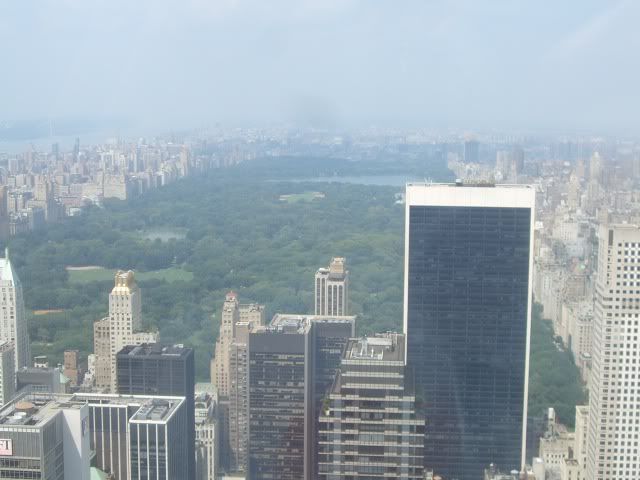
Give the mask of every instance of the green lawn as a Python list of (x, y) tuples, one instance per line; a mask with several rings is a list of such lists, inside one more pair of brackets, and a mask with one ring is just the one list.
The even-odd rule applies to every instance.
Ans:
[[(171, 267), (169, 268), (146, 272), (136, 272), (135, 276), (137, 280), (142, 282), (146, 280), (159, 279), (169, 282), (184, 281), (191, 281), (193, 278), (193, 273), (178, 267)], [(83, 270), (68, 270), (70, 283), (87, 283), (91, 282), (112, 280), (115, 274), (115, 270), (100, 268), (99, 269)]]
[(280, 200), (284, 202), (291, 203), (306, 202), (310, 202), (316, 199), (324, 198), (324, 193), (313, 191), (306, 191), (306, 192), (295, 194), (290, 194), (280, 195)]

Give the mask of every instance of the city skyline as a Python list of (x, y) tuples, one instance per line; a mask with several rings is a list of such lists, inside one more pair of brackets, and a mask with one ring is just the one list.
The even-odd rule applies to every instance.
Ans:
[[(461, 479), (484, 472), (492, 480), (514, 468), (572, 479), (586, 473), (598, 410), (586, 405), (583, 387), (596, 390), (599, 384), (598, 325), (590, 275), (599, 270), (596, 240), (605, 238), (597, 227), (640, 223), (640, 195), (635, 194), (640, 168), (640, 145), (614, 140), (576, 137), (548, 139), (502, 135), (433, 137), (415, 132), (370, 132), (346, 137), (313, 130), (240, 130), (188, 141), (178, 137), (87, 147), (77, 140), (71, 151), (54, 144), (47, 153), (33, 151), (0, 159), (3, 190), (0, 218), (12, 226), (20, 209), (44, 214), (38, 229), (3, 232), (15, 255), (16, 272), (24, 273), (28, 318), (40, 325), (30, 330), (36, 351), (34, 366), (17, 371), (17, 394), (112, 391), (111, 351), (157, 347), (134, 347), (143, 337), (193, 346), (200, 379), (210, 374), (213, 385), (195, 391), (212, 392), (206, 404), (200, 399), (194, 458), (198, 473), (217, 471), (252, 477), (315, 475), (322, 468), (340, 477), (352, 474), (333, 461), (340, 455), (361, 459), (351, 467), (361, 476), (388, 468), (421, 469), (401, 452), (397, 463), (367, 466), (366, 458), (391, 451), (389, 442), (379, 443), (381, 404), (390, 401), (398, 386), (389, 382), (345, 410), (373, 423), (356, 435), (365, 442), (352, 451), (353, 432), (323, 430), (323, 424), (346, 425), (342, 389), (335, 389), (339, 362), (346, 362), (341, 378), (356, 378), (357, 357), (344, 357), (343, 343), (355, 337), (367, 355), (388, 355), (375, 347), (376, 332), (400, 331), (401, 308), (390, 308), (404, 290), (407, 295), (407, 381), (421, 388), (405, 396), (408, 432), (389, 432), (415, 449), (421, 418), (425, 418), (424, 470), (447, 474), (447, 465), (432, 455), (439, 449), (470, 473), (457, 472)], [(82, 302), (88, 287), (94, 292), (94, 356), (79, 347), (82, 334), (64, 342), (64, 366), (53, 367), (63, 352), (41, 356), (49, 319), (71, 317), (54, 308), (59, 296), (42, 295), (51, 286), (41, 283), (24, 241), (50, 262), (49, 272), (63, 272), (56, 282), (65, 291), (66, 309)], [(441, 178), (458, 178), (454, 183), (411, 182), (406, 186), (358, 186), (357, 180), (407, 176), (441, 167)], [(94, 224), (99, 216), (110, 219), (105, 230), (80, 231), (95, 245), (89, 257), (75, 242), (75, 229)], [(430, 258), (426, 276), (407, 268), (408, 283), (402, 283), (402, 225), (405, 214), (408, 249), (404, 251), (409, 267)], [(70, 192), (92, 191), (95, 197), (74, 211), (60, 208)], [(135, 190), (131, 184), (167, 171), (178, 172), (151, 188)], [(156, 200), (175, 191), (182, 192), (173, 218)], [(445, 406), (465, 429), (463, 434), (434, 407), (444, 398), (455, 398)], [(287, 364), (282, 377), (273, 377), (262, 361)], [(146, 389), (145, 368), (128, 368), (128, 375)], [(115, 214), (126, 226), (129, 241), (123, 242), (112, 219)], [(138, 265), (137, 272), (105, 269), (110, 264)], [(286, 171), (278, 184), (258, 172)], [(121, 181), (108, 185), (101, 169), (118, 174)], [(527, 362), (530, 324), (534, 331), (532, 363)], [(214, 213), (190, 213), (200, 202), (211, 206)], [(185, 330), (190, 317), (207, 330)], [(419, 326), (417, 311), (426, 319), (449, 319)], [(252, 344), (251, 337), (269, 332), (267, 341)], [(358, 316), (359, 332), (353, 330), (354, 317), (339, 316), (346, 311)], [(217, 200), (207, 201), (201, 187), (217, 193)], [(295, 160), (301, 151), (314, 157), (306, 163)], [(262, 218), (240, 212), (272, 210)], [(391, 171), (381, 156), (398, 158)], [(284, 458), (299, 450), (304, 462)], [(109, 317), (96, 321), (104, 311), (108, 292)], [(274, 408), (272, 402), (292, 402), (289, 408)], [(468, 321), (449, 329), (459, 318), (460, 311)], [(572, 392), (554, 382), (559, 374)], [(86, 168), (92, 174), (81, 178), (75, 171)], [(415, 230), (421, 218), (431, 228)], [(428, 302), (437, 289), (437, 309)], [(542, 346), (539, 328), (549, 328)], [(298, 179), (327, 172), (315, 181)], [(8, 348), (3, 369), (10, 372)], [(234, 216), (219, 215), (224, 205)], [(537, 303), (530, 316), (531, 292)], [(270, 397), (269, 406), (260, 402), (260, 395)], [(192, 408), (186, 407), (188, 418), (196, 419)], [(436, 334), (420, 332), (436, 325)], [(559, 362), (542, 369), (541, 361)], [(208, 248), (217, 245), (225, 248), (215, 253)], [(457, 291), (453, 303), (446, 292)], [(166, 230), (174, 222), (183, 228)], [(526, 391), (531, 368), (531, 392)]]
[(638, 125), (640, 70), (640, 0), (374, 0), (0, 0), (0, 253), (0, 381), (0, 478), (10, 480), (573, 480), (640, 480), (640, 129)]

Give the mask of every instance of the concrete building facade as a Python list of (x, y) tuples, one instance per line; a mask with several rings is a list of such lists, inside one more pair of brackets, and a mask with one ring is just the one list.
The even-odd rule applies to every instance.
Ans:
[(25, 367), (30, 366), (31, 362), (30, 344), (28, 333), (28, 328), (21, 283), (9, 259), (8, 248), (5, 252), (5, 258), (0, 260), (0, 342), (7, 341), (13, 342), (16, 370)]
[(640, 367), (637, 362), (640, 351), (638, 335), (640, 308), (640, 227), (628, 224), (602, 225), (598, 233), (598, 256), (592, 342), (593, 342), (591, 372), (589, 387), (589, 415), (587, 465), (587, 480), (632, 480), (640, 477), (640, 435), (638, 431), (635, 407), (640, 403)]
[(217, 417), (217, 400), (214, 393), (206, 391), (197, 391), (195, 399), (195, 425), (196, 447), (196, 476), (197, 480), (217, 480), (219, 475), (219, 423)]
[(62, 401), (49, 397), (20, 396), (0, 409), (0, 478), (6, 479), (77, 480), (89, 480), (91, 454), (88, 427), (89, 410), (86, 403)]
[(15, 355), (13, 345), (11, 342), (0, 343), (0, 407), (12, 400), (16, 393), (16, 380)]
[(343, 257), (333, 257), (328, 268), (319, 268), (315, 275), (315, 315), (322, 316), (345, 316), (349, 314), (348, 304), (349, 284), (349, 272), (346, 266), (346, 259)]
[(398, 478), (404, 479), (424, 480), (423, 454), (425, 421), (415, 411), (415, 396), (411, 379), (405, 376), (405, 342), (403, 334), (384, 334), (373, 337), (350, 340), (346, 347), (339, 371), (331, 388), (325, 397), (319, 417), (319, 437), (318, 480), (342, 480)]

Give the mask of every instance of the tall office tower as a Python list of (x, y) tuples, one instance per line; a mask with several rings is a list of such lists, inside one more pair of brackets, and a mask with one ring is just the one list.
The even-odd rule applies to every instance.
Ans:
[(315, 275), (315, 315), (328, 316), (343, 316), (348, 315), (348, 294), (349, 272), (346, 267), (346, 259), (342, 257), (333, 257), (328, 268), (319, 268)]
[(31, 362), (30, 344), (21, 283), (10, 262), (8, 248), (5, 252), (5, 258), (0, 261), (0, 287), (2, 290), (0, 300), (0, 342), (7, 341), (13, 342), (15, 352), (15, 361), (16, 369), (29, 366)]
[(473, 480), (482, 477), (485, 466), (492, 462), (507, 470), (522, 468), (525, 460), (530, 324), (532, 293), (532, 258), (535, 190), (528, 186), (464, 185), (460, 182), (452, 185), (434, 184), (408, 184), (406, 193), (404, 327), (407, 345), (407, 364), (413, 370), (427, 425), (425, 433), (425, 467), (446, 478)]
[(475, 140), (466, 140), (464, 143), (464, 163), (479, 163), (479, 142)]
[(219, 471), (219, 427), (216, 410), (217, 406), (217, 400), (214, 393), (207, 391), (201, 391), (196, 388), (195, 407), (196, 447), (196, 478), (199, 480), (217, 480)]
[(47, 395), (41, 398), (23, 395), (17, 397), (0, 410), (0, 479), (11, 479), (90, 480), (90, 461), (92, 454), (87, 426), (89, 411), (86, 403), (62, 401)]
[(309, 409), (310, 387), (306, 353), (309, 348), (308, 325), (292, 321), (290, 325), (284, 322), (276, 326), (259, 328), (250, 334), (249, 373), (249, 478), (253, 480), (298, 480), (309, 477), (307, 452), (308, 448), (305, 430), (308, 420), (311, 420)]
[(135, 396), (88, 393), (79, 393), (71, 395), (63, 395), (45, 396), (66, 403), (81, 403), (89, 406), (89, 417), (85, 430), (88, 434), (93, 455), (92, 463), (115, 480), (170, 480), (187, 478), (189, 458), (188, 453), (188, 440), (186, 431), (187, 417), (186, 402), (184, 397), (170, 396)]
[[(324, 400), (333, 383), (341, 362), (343, 353), (349, 339), (355, 337), (355, 316), (335, 317), (328, 317), (315, 316), (307, 318), (311, 323), (311, 353), (308, 359), (313, 377), (312, 389), (313, 409), (311, 414), (313, 418), (312, 430), (310, 434), (311, 442), (311, 466), (314, 470), (311, 478), (315, 479), (318, 475), (317, 469), (318, 465), (319, 417)], [(286, 318), (286, 315), (281, 315), (275, 318)]]
[(228, 415), (228, 426), (226, 438), (228, 442), (228, 448), (227, 469), (232, 472), (244, 472), (247, 468), (248, 416), (248, 336), (254, 325), (248, 322), (236, 322), (235, 337), (229, 348), (229, 365), (230, 383), (229, 394), (225, 411)]
[(314, 479), (314, 461), (317, 442), (317, 429), (321, 400), (331, 384), (340, 363), (341, 353), (348, 340), (354, 333), (354, 317), (325, 317), (298, 315), (276, 315), (268, 327), (258, 327), (249, 333), (249, 406), (248, 479)]
[(116, 355), (125, 345), (140, 345), (146, 343), (157, 343), (158, 333), (141, 332), (142, 325), (141, 304), (141, 294), (135, 280), (133, 271), (118, 271), (115, 275), (115, 284), (109, 296), (109, 316), (94, 323), (94, 346), (96, 377), (96, 387), (103, 389), (109, 389), (113, 392), (117, 391)]
[(595, 295), (593, 330), (592, 366), (589, 387), (589, 411), (587, 473), (587, 480), (628, 480), (640, 478), (640, 454), (637, 409), (640, 399), (640, 377), (638, 333), (640, 303), (640, 228), (635, 225), (619, 225), (601, 226), (598, 233), (598, 259)]
[(165, 346), (158, 344), (144, 344), (136, 346), (126, 346), (116, 355), (118, 393), (126, 395), (156, 395), (185, 397), (186, 401), (187, 422), (185, 426), (187, 430), (188, 472), (186, 479), (195, 480), (195, 428), (194, 401), (195, 377), (194, 354), (193, 349), (181, 345)]
[(340, 369), (330, 390), (325, 396), (324, 405), (320, 415), (318, 473), (316, 477), (320, 480), (392, 478), (424, 480), (423, 454), (425, 421), (415, 412), (415, 396), (411, 379), (405, 377), (405, 342), (403, 334), (384, 334), (369, 338), (351, 339), (347, 345)]
[(11, 342), (0, 343), (0, 407), (12, 400), (16, 393), (16, 380), (15, 355), (13, 345)]
[(590, 182), (598, 183), (602, 183), (604, 169), (602, 157), (600, 156), (599, 152), (594, 152), (590, 159), (589, 164), (590, 178)]
[(157, 398), (153, 398), (145, 404), (129, 419), (130, 469), (130, 479), (135, 480), (170, 480), (191, 478), (191, 466), (195, 461), (192, 438), (185, 436), (185, 424), (189, 422), (186, 409), (180, 407), (185, 404), (184, 398), (177, 402)]
[(512, 164), (512, 169), (516, 176), (524, 174), (524, 161), (525, 157), (523, 148), (520, 146), (514, 146), (511, 152)]
[(255, 304), (240, 304), (234, 291), (226, 295), (221, 314), (221, 325), (211, 366), (211, 380), (217, 391), (220, 426), (220, 441), (221, 449), (220, 456), (227, 472), (246, 471), (247, 462), (246, 447), (247, 442), (246, 379), (247, 365), (246, 354), (247, 332), (264, 323), (264, 306)]
[(73, 153), (73, 159), (74, 163), (78, 161), (80, 152), (80, 139), (77, 137), (75, 140), (74, 144)]

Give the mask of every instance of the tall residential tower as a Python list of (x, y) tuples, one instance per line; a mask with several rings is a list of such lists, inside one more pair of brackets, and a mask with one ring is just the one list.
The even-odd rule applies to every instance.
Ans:
[(141, 297), (140, 289), (136, 284), (133, 271), (118, 271), (115, 275), (115, 284), (109, 296), (109, 316), (94, 323), (94, 353), (96, 357), (96, 387), (116, 392), (117, 388), (116, 361), (116, 355), (125, 345), (137, 345), (157, 342), (158, 337), (157, 333), (142, 332)]
[(420, 400), (427, 423), (425, 430), (425, 467), (446, 478), (473, 480), (482, 477), (485, 465), (494, 463), (507, 470), (523, 468), (525, 457), (530, 325), (532, 293), (532, 255), (535, 189), (527, 186), (466, 185), (458, 181), (454, 184), (408, 184), (406, 192), (404, 326), (407, 345), (407, 362), (415, 377), (416, 395)]
[(264, 306), (256, 304), (240, 304), (234, 291), (230, 291), (226, 296), (222, 307), (220, 328), (215, 350), (215, 355), (211, 363), (211, 383), (216, 387), (218, 396), (218, 408), (220, 423), (220, 457), (227, 471), (232, 472), (245, 472), (247, 467), (248, 411), (247, 382), (248, 368), (247, 345), (249, 332), (264, 323)]
[(315, 275), (315, 315), (330, 316), (343, 316), (348, 315), (348, 295), (349, 273), (346, 266), (346, 259), (342, 257), (333, 257), (328, 268), (319, 268)]

